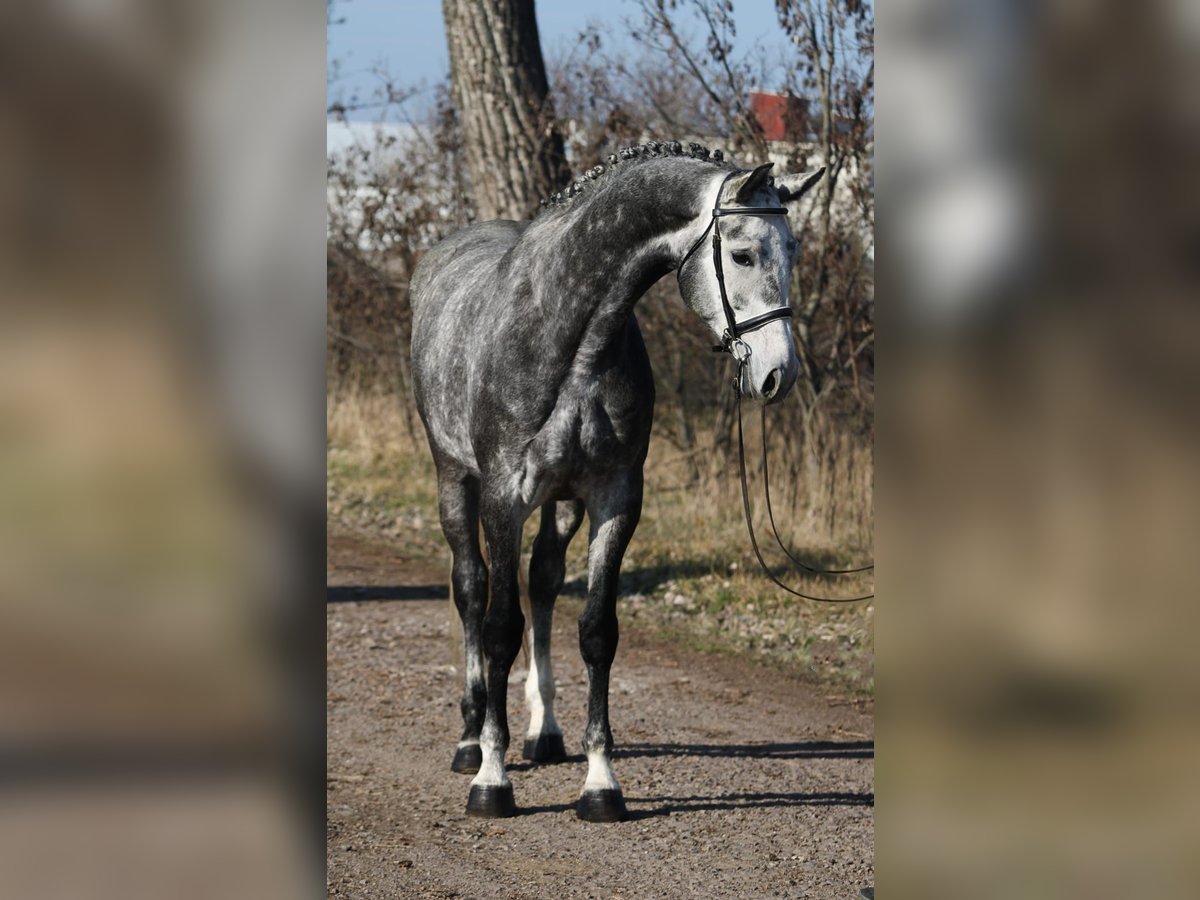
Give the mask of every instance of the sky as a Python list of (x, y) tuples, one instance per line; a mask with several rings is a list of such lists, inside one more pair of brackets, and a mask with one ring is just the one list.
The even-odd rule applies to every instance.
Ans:
[[(383, 66), (401, 86), (433, 86), (447, 78), (449, 66), (444, 34), (440, 0), (341, 0), (334, 5), (333, 20), (345, 20), (329, 28), (328, 59), (340, 61), (340, 75), (330, 86), (330, 102), (349, 95), (354, 89), (365, 98), (379, 82), (369, 71), (376, 66)], [(556, 48), (566, 48), (577, 34), (591, 22), (618, 27), (622, 18), (641, 19), (633, 0), (538, 0), (535, 7), (544, 56), (552, 57)], [(734, 56), (739, 56), (762, 45), (772, 52), (785, 52), (788, 44), (776, 17), (774, 0), (735, 0), (736, 35)], [(377, 116), (373, 110), (351, 114), (351, 118), (370, 120)], [(698, 26), (689, 30), (696, 35)]]

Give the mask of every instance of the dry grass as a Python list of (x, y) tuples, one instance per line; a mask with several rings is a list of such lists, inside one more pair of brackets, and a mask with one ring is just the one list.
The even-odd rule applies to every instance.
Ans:
[(434, 559), (445, 550), (437, 515), (435, 471), (422, 435), (410, 434), (396, 398), (382, 393), (357, 393), (329, 398), (327, 410), (327, 517), (331, 522), (352, 531), (364, 531), (404, 540), (408, 551), (416, 557)]
[[(873, 602), (832, 607), (787, 596), (762, 576), (751, 552), (742, 513), (736, 455), (724, 466), (698, 462), (716, 456), (710, 452), (681, 454), (664, 440), (655, 440), (647, 464), (647, 491), (641, 523), (628, 551), (622, 575), (622, 616), (709, 651), (749, 653), (857, 694), (873, 690)], [(410, 434), (398, 400), (389, 395), (358, 393), (331, 398), (328, 410), (328, 516), (341, 527), (400, 539), (413, 557), (444, 562), (446, 552), (437, 519), (434, 469), (422, 434)], [(776, 516), (786, 542), (800, 558), (825, 567), (841, 567), (870, 559), (872, 461), (871, 448), (825, 425), (823, 433), (808, 436), (812, 452), (796, 452), (798, 442), (770, 432), (771, 470)], [(746, 423), (752, 497), (761, 547), (770, 563), (784, 560), (768, 534), (762, 504), (758, 416)], [(783, 579), (806, 593), (846, 596), (872, 586), (870, 578), (823, 579), (789, 576)], [(567, 594), (583, 595), (586, 578), (586, 539), (576, 539), (569, 552)], [(527, 550), (535, 529), (526, 527)]]

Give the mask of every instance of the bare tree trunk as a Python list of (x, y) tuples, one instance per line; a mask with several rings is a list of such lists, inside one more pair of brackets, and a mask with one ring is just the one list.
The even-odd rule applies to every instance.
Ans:
[[(831, 230), (831, 208), (839, 167), (835, 167), (833, 134), (834, 126), (834, 112), (833, 83), (835, 74), (837, 33), (834, 10), (834, 0), (825, 0), (826, 24), (824, 34), (824, 47), (815, 48), (814, 60), (821, 73), (820, 99), (822, 110), (822, 162), (827, 172), (823, 186), (821, 227), (823, 241), (827, 241)], [(822, 61), (822, 49), (825, 55)]]
[(562, 137), (555, 127), (548, 99), (548, 85), (532, 0), (442, 0), (450, 58), (454, 101), (460, 116), (473, 201), (481, 219), (505, 218), (522, 219), (535, 207), (539, 199), (562, 186), (568, 176)]
[(834, 124), (833, 87), (835, 56), (834, 0), (824, 0), (825, 28), (819, 27), (816, 22), (817, 10), (809, 9), (810, 18), (806, 51), (817, 80), (818, 100), (821, 114), (820, 141), (822, 157), (821, 162), (827, 169), (821, 185), (819, 231), (820, 252), (812, 289), (801, 317), (802, 339), (808, 340), (807, 330), (826, 291), (828, 282), (829, 241), (833, 195), (837, 177), (833, 156), (834, 152), (833, 133)]

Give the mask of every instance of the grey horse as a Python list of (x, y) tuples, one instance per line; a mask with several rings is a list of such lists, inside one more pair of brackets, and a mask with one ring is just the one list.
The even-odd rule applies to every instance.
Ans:
[[(813, 185), (822, 173), (771, 178), (769, 164), (742, 172), (699, 145), (654, 142), (620, 151), (553, 199), (530, 221), (489, 220), (462, 229), (427, 252), (412, 277), (412, 367), (415, 396), (436, 466), (441, 526), (452, 553), (452, 597), (462, 621), (465, 647), (464, 729), (451, 768), (473, 774), (466, 812), (492, 818), (517, 811), (503, 761), (508, 748), (507, 685), (526, 626), (517, 591), (522, 527), (535, 508), (542, 510), (528, 575), (533, 648), (525, 692), (532, 713), (523, 756), (540, 762), (564, 758), (563, 736), (552, 711), (555, 691), (549, 648), (553, 607), (564, 580), (566, 549), (587, 512), (589, 529), (587, 601), (579, 622), (580, 648), (590, 682), (584, 745), (589, 770), (575, 812), (584, 821), (612, 821), (625, 817), (625, 804), (609, 759), (613, 744), (608, 711), (609, 678), (618, 643), (617, 596), (621, 561), (639, 520), (654, 401), (652, 368), (632, 309), (652, 284), (677, 268), (682, 299), (719, 338), (726, 329), (727, 312), (753, 318), (788, 305), (789, 274), (797, 249), (785, 215), (744, 215), (725, 220), (719, 250), (724, 306), (714, 257), (695, 250), (715, 221), (714, 208), (750, 205), (776, 212)], [(764, 403), (782, 399), (796, 379), (799, 367), (789, 321), (776, 319), (739, 338), (745, 361), (740, 367), (742, 395)], [(480, 524), (489, 560), (481, 553)]]

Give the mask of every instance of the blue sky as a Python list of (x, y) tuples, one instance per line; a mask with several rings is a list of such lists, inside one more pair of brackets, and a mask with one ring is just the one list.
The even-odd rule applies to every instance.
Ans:
[[(401, 86), (435, 85), (447, 76), (449, 67), (444, 35), (440, 0), (343, 0), (335, 5), (333, 17), (345, 21), (330, 28), (328, 58), (340, 61), (340, 77), (330, 85), (330, 102), (357, 90), (360, 96), (367, 96), (379, 81), (369, 73), (373, 66), (382, 65)], [(640, 19), (637, 7), (631, 0), (540, 0), (535, 7), (544, 54), (551, 58), (556, 48), (564, 48), (591, 22), (618, 27), (622, 18)], [(737, 29), (735, 57), (762, 47), (773, 53), (787, 51), (787, 41), (777, 22), (774, 0), (734, 0)], [(362, 119), (376, 118), (371, 111), (351, 116)], [(693, 34), (699, 33), (697, 25), (688, 29)]]

